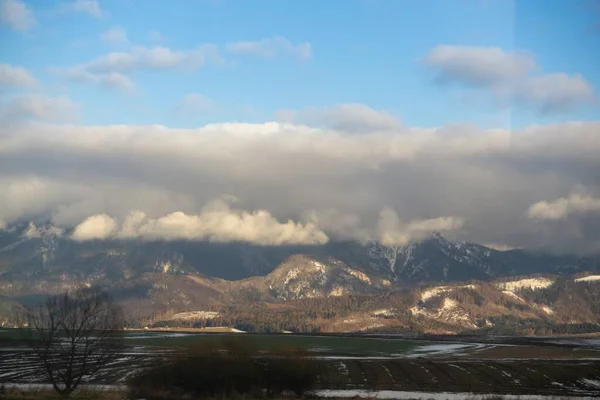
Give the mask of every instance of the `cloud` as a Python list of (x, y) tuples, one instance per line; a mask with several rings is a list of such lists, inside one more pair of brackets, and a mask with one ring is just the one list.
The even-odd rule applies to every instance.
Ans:
[(594, 86), (578, 74), (554, 73), (543, 73), (532, 54), (524, 52), (509, 52), (497, 47), (477, 47), (442, 45), (434, 48), (424, 59), (425, 65), (438, 72), (437, 81), (441, 84), (456, 84), (490, 93), (496, 102), (512, 104), (516, 103), (535, 108), (538, 112), (547, 113), (566, 112), (578, 107), (593, 104), (598, 100)]
[(198, 93), (189, 93), (183, 97), (181, 101), (175, 106), (173, 110), (176, 114), (183, 115), (189, 115), (207, 113), (212, 113), (216, 111), (215, 105), (213, 104), (212, 100)]
[(98, 0), (76, 0), (62, 5), (61, 10), (64, 12), (68, 12), (83, 13), (96, 18), (101, 18), (106, 14), (101, 8)]
[(2, 23), (17, 31), (26, 31), (35, 26), (36, 22), (33, 12), (29, 8), (22, 0), (0, 0), (0, 19)]
[(301, 123), (311, 125), (322, 125), (337, 130), (356, 133), (391, 130), (396, 130), (402, 128), (401, 122), (394, 116), (385, 111), (376, 110), (361, 104), (342, 104), (336, 106), (324, 108), (308, 108), (299, 111), (289, 110), (281, 110), (277, 112), (277, 117), (279, 121), (295, 123)]
[(102, 33), (100, 37), (102, 41), (115, 45), (126, 44), (130, 43), (126, 31), (123, 27), (117, 26), (113, 26), (103, 33)]
[(30, 119), (57, 122), (73, 121), (77, 116), (80, 108), (79, 104), (72, 102), (67, 96), (48, 96), (36, 94), (20, 94), (12, 96), (0, 103), (2, 106), (0, 113), (0, 121), (17, 122), (23, 120)]
[(152, 240), (205, 240), (213, 242), (245, 242), (261, 245), (306, 244), (325, 244), (328, 240), (327, 235), (319, 230), (312, 223), (302, 224), (289, 220), (284, 223), (279, 222), (268, 211), (258, 210), (251, 213), (239, 210), (232, 210), (227, 202), (220, 200), (215, 200), (204, 207), (199, 215), (188, 215), (180, 211), (155, 219), (149, 218), (142, 211), (135, 211), (129, 214), (119, 229), (116, 220), (105, 214), (97, 215), (88, 218), (76, 227), (72, 236), (76, 240), (86, 240), (116, 238), (138, 238)]
[(414, 241), (420, 240), (432, 234), (460, 229), (464, 224), (464, 219), (457, 217), (440, 217), (428, 219), (413, 220), (407, 223), (403, 223), (393, 209), (386, 207), (380, 212), (378, 229), (380, 234), (378, 240), (382, 245), (389, 246), (404, 246)]
[(0, 91), (5, 89), (20, 88), (25, 88), (34, 86), (37, 82), (36, 80), (25, 68), (11, 65), (6, 63), (0, 63)]
[(115, 220), (106, 214), (101, 214), (99, 215), (94, 215), (87, 218), (81, 223), (75, 227), (72, 237), (75, 240), (81, 241), (109, 239), (117, 229), (117, 224)]
[(250, 55), (263, 58), (272, 58), (282, 53), (286, 54), (290, 54), (301, 60), (307, 60), (312, 58), (312, 48), (310, 43), (306, 42), (294, 44), (286, 38), (281, 36), (276, 36), (271, 38), (266, 38), (255, 41), (241, 41), (229, 43), (226, 45), (228, 51), (235, 54)]
[[(463, 124), (424, 129), (394, 124), (384, 129), (356, 130), (349, 124), (315, 124), (284, 122), (211, 124), (195, 129), (179, 129), (153, 125), (83, 126), (28, 123), (0, 125), (0, 219), (7, 223), (43, 213), (57, 226), (69, 230), (91, 216), (106, 214), (116, 221), (119, 233), (131, 212), (139, 209), (144, 215), (146, 238), (153, 232), (165, 232), (164, 221), (178, 221), (192, 237), (216, 240), (218, 231), (201, 231), (213, 214), (204, 207), (226, 192), (238, 198), (232, 221), (253, 221), (254, 226), (262, 226), (256, 221), (271, 221), (276, 227), (294, 221), (295, 229), (322, 231), (329, 239), (383, 240), (397, 244), (438, 230), (454, 239), (503, 244), (510, 247), (550, 246), (558, 251), (588, 252), (597, 247), (599, 236), (586, 218), (568, 217), (569, 230), (523, 217), (527, 210), (541, 199), (554, 199), (578, 186), (585, 187), (585, 196), (600, 198), (600, 122), (575, 122), (535, 125), (520, 130), (484, 129)], [(395, 214), (389, 227), (381, 222), (381, 213), (388, 208)], [(233, 238), (231, 231), (222, 237)]]
[(129, 77), (121, 73), (116, 72), (100, 74), (91, 73), (81, 69), (73, 69), (68, 71), (66, 75), (69, 80), (75, 83), (86, 83), (98, 85), (110, 89), (129, 91), (134, 88), (134, 83)]
[(129, 89), (134, 86), (128, 75), (143, 70), (166, 70), (170, 69), (193, 70), (204, 66), (207, 61), (219, 62), (220, 57), (215, 46), (209, 45), (203, 45), (194, 49), (186, 50), (175, 50), (162, 46), (147, 47), (143, 46), (134, 46), (126, 52), (111, 52), (88, 62), (69, 68), (64, 72), (67, 78), (73, 81), (99, 84), (110, 88)]
[(574, 194), (567, 197), (562, 197), (553, 201), (541, 201), (534, 204), (528, 209), (528, 214), (530, 218), (545, 220), (550, 220), (554, 221), (559, 220), (563, 220), (574, 214), (581, 214), (589, 212), (600, 212), (600, 198), (599, 198)]

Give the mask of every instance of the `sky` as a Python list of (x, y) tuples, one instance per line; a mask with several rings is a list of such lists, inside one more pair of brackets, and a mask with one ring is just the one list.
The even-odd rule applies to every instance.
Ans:
[[(123, 238), (240, 241), (266, 245), (293, 243), (325, 243), (331, 240), (376, 240), (390, 246), (404, 245), (439, 230), (453, 239), (476, 241), (499, 248), (542, 247), (571, 252), (600, 252), (600, 2), (592, 0), (332, 0), (328, 1), (222, 0), (0, 0), (0, 226), (7, 230), (15, 222), (41, 216), (49, 219), (53, 230), (78, 241)], [(32, 224), (31, 234), (37, 235), (43, 227)]]

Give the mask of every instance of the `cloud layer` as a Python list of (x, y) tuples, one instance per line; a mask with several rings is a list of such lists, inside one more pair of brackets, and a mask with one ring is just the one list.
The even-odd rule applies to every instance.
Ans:
[[(574, 122), (525, 128), (512, 131), (458, 125), (427, 129), (406, 127), (387, 113), (359, 105), (343, 105), (317, 111), (318, 123), (269, 122), (262, 124), (231, 123), (207, 125), (197, 129), (175, 129), (162, 126), (98, 126), (50, 125), (34, 122), (0, 126), (0, 220), (6, 224), (41, 213), (51, 217), (55, 226), (64, 229), (75, 228), (73, 237), (79, 240), (110, 237), (175, 238), (221, 241), (242, 240), (260, 244), (315, 243), (341, 239), (376, 240), (395, 246), (440, 230), (451, 237), (510, 247), (548, 246), (561, 251), (594, 251), (600, 249), (600, 230), (577, 216), (600, 196), (600, 122)], [(538, 221), (560, 218), (570, 225), (568, 230)], [(232, 209), (228, 203), (213, 203), (213, 199), (229, 195), (239, 199)], [(569, 197), (575, 187), (585, 187), (587, 198)], [(558, 203), (547, 200), (565, 197)]]

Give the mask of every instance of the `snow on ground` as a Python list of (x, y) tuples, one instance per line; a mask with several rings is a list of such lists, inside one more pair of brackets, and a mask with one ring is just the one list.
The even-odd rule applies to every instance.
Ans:
[(207, 311), (190, 311), (188, 312), (183, 312), (175, 314), (170, 318), (173, 320), (186, 320), (207, 319), (213, 319), (219, 316), (219, 312)]
[(520, 302), (525, 303), (525, 300), (520, 297), (514, 293), (510, 291), (506, 290), (503, 290), (502, 293), (507, 296), (511, 298)]
[(472, 321), (468, 312), (461, 308), (457, 301), (449, 298), (445, 298), (442, 305), (438, 310), (432, 310), (417, 306), (411, 308), (410, 311), (412, 315), (422, 315), (426, 317), (438, 320), (442, 320), (449, 323), (456, 324), (473, 328), (477, 327)]
[(585, 282), (596, 281), (600, 280), (600, 275), (591, 275), (589, 276), (583, 277), (575, 279), (574, 281), (577, 282)]
[[(454, 400), (471, 399), (475, 398), (480, 399), (496, 399), (500, 398), (506, 400), (547, 400), (556, 399), (556, 396), (530, 395), (509, 395), (489, 394), (469, 393), (467, 392), (459, 393), (439, 392), (441, 393), (421, 392), (391, 391), (344, 390), (319, 390), (313, 393), (318, 397), (333, 398), (352, 398), (357, 397), (375, 399), (393, 399), (402, 400), (406, 399), (425, 400)], [(577, 397), (577, 399), (591, 400), (597, 398), (592, 396), (584, 397)]]
[(485, 346), (487, 345), (482, 345), (467, 343), (448, 343), (446, 344), (442, 344), (424, 345), (420, 346), (408, 353), (404, 355), (407, 358), (413, 358), (427, 356), (436, 356), (441, 355), (454, 354), (469, 349), (475, 349), (481, 346)]
[(432, 287), (425, 290), (421, 293), (421, 301), (425, 302), (430, 299), (437, 296), (454, 290), (463, 289), (467, 288), (468, 289), (475, 289), (477, 286), (470, 284), (466, 285), (456, 286), (442, 286)]
[(539, 278), (529, 278), (512, 281), (495, 283), (497, 287), (503, 290), (512, 292), (517, 291), (523, 289), (529, 289), (533, 290), (544, 289), (552, 285), (555, 282), (551, 279), (541, 277)]
[[(54, 387), (50, 384), (32, 383), (3, 383), (4, 387), (9, 390), (30, 391), (54, 391)], [(79, 385), (76, 391), (122, 391), (127, 390), (127, 386), (123, 385), (110, 385), (88, 384), (83, 385)]]
[(591, 387), (596, 389), (600, 389), (600, 380), (585, 379), (585, 378), (580, 381), (586, 385), (586, 386)]
[(392, 317), (396, 314), (394, 309), (379, 309), (381, 310), (376, 310), (372, 312), (372, 315), (377, 316), (388, 317)]
[(349, 376), (349, 370), (344, 362), (339, 362), (338, 365), (338, 369), (343, 375), (348, 376)]
[(549, 314), (549, 315), (554, 313), (554, 311), (550, 308), (546, 306), (542, 306), (544, 305), (538, 307), (547, 314)]
[[(513, 292), (508, 290), (503, 290), (502, 293), (507, 296), (521, 303), (527, 304), (527, 303), (524, 299), (517, 295)], [(553, 314), (554, 312), (552, 309), (547, 306), (543, 305), (533, 304), (532, 307), (542, 310), (545, 313), (549, 315)]]

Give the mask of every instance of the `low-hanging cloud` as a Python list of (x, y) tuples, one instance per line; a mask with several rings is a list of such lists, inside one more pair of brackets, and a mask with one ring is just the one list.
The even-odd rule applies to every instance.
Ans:
[(407, 223), (403, 223), (393, 209), (386, 207), (380, 212), (378, 229), (380, 234), (378, 240), (382, 245), (389, 246), (404, 246), (414, 241), (422, 239), (434, 233), (438, 233), (456, 230), (461, 228), (464, 224), (464, 220), (459, 217), (439, 217), (427, 219), (413, 220)]
[(303, 224), (292, 221), (280, 222), (267, 211), (263, 210), (258, 210), (251, 213), (240, 210), (233, 210), (228, 203), (222, 200), (215, 200), (204, 207), (198, 215), (189, 215), (180, 211), (171, 213), (159, 218), (149, 218), (143, 211), (134, 211), (128, 215), (120, 227), (115, 219), (105, 214), (91, 216), (75, 227), (72, 238), (81, 241), (99, 239), (134, 239), (139, 238), (149, 240), (204, 240), (212, 242), (244, 242), (260, 245), (311, 244), (325, 244), (329, 240), (326, 234), (318, 229), (314, 224), (310, 223)]
[(562, 220), (567, 218), (573, 214), (580, 214), (590, 212), (600, 213), (600, 198), (576, 194), (573, 194), (568, 197), (564, 197), (551, 201), (541, 201), (534, 204), (528, 209), (528, 217), (543, 220)]
[[(140, 238), (171, 236), (193, 240), (251, 240), (256, 243), (314, 242), (328, 240), (382, 240), (398, 244), (437, 231), (454, 238), (511, 247), (550, 246), (561, 251), (588, 251), (597, 247), (597, 239), (585, 221), (573, 220), (567, 231), (523, 217), (533, 203), (568, 196), (576, 186), (586, 187), (586, 196), (600, 197), (600, 122), (583, 121), (531, 126), (520, 130), (482, 129), (475, 126), (457, 125), (426, 129), (400, 125), (378, 110), (362, 114), (361, 131), (334, 121), (345, 121), (344, 112), (353, 113), (353, 107), (338, 107), (330, 123), (269, 122), (260, 124), (236, 123), (211, 124), (195, 129), (177, 129), (160, 126), (85, 126), (24, 123), (0, 126), (0, 219), (5, 225), (43, 213), (61, 229), (72, 229), (90, 217), (105, 215), (116, 223), (114, 230), (106, 218), (93, 220), (84, 232), (90, 237), (118, 237), (128, 231)], [(227, 193), (239, 199), (235, 209), (219, 214), (205, 209), (207, 203)], [(393, 210), (399, 223), (381, 231), (380, 212), (387, 207)], [(137, 209), (144, 222), (134, 224), (130, 214)], [(218, 219), (244, 229), (222, 228)], [(376, 115), (381, 115), (383, 129), (368, 126), (378, 125)]]

